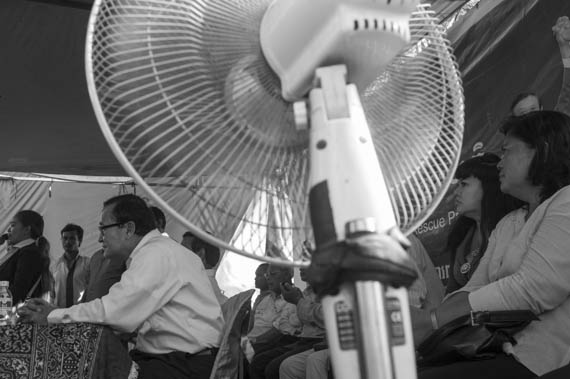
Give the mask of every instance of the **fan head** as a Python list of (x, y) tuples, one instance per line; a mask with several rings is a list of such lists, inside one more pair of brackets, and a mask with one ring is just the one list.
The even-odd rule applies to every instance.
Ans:
[[(260, 27), (271, 0), (96, 0), (88, 27), (86, 62), (89, 91), (100, 126), (115, 155), (131, 176), (150, 194), (154, 201), (200, 237), (226, 249), (257, 257), (269, 255), (268, 261), (298, 263), (303, 257), (303, 240), (311, 240), (311, 228), (308, 213), (308, 132), (295, 129), (293, 104), (283, 99), (280, 79), (269, 66), (260, 46)], [(463, 101), (460, 81), (450, 49), (436, 20), (426, 7), (420, 7), (413, 14), (409, 22), (411, 40), (387, 67), (380, 67), (370, 84), (359, 89), (375, 145), (400, 227), (406, 233), (413, 231), (431, 212), (443, 195), (452, 178), (458, 160), (463, 130)]]

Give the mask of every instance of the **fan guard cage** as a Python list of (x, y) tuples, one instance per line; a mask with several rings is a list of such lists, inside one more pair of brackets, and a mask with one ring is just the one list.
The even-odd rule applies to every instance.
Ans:
[[(247, 255), (266, 256), (264, 260), (281, 263), (298, 263), (303, 257), (302, 241), (312, 237), (308, 212), (308, 132), (295, 129), (292, 104), (281, 100), (279, 80), (264, 61), (259, 42), (259, 24), (271, 0), (97, 0), (93, 7), (87, 34), (86, 65), (89, 90), (99, 124), (112, 150), (126, 170), (149, 194), (154, 201), (197, 235), (223, 248)], [(459, 158), (463, 131), (463, 97), (457, 68), (443, 30), (426, 6), (420, 6), (410, 20), (411, 43), (361, 92), (361, 98), (400, 227), (406, 233), (412, 232), (437, 206), (451, 180)]]

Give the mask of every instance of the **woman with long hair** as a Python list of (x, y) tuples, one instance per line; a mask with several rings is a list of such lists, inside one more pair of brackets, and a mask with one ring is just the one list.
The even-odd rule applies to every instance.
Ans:
[(513, 210), (522, 206), (521, 202), (501, 192), (497, 165), (500, 159), (496, 154), (486, 153), (467, 160), (461, 163), (456, 170), (455, 177), (459, 182), (455, 191), (456, 212), (460, 215), (448, 235), (447, 250), (450, 254), (451, 272), (447, 285), (446, 292), (450, 293), (464, 286), (472, 276), (488, 244), (489, 236), (501, 218)]
[(569, 364), (570, 358), (570, 247), (570, 116), (554, 111), (537, 111), (524, 116), (507, 120), (501, 129), (505, 135), (502, 158), (498, 166), (501, 191), (522, 201), (527, 205), (510, 213), (497, 224), (477, 269), (465, 287), (451, 295), (435, 310), (424, 312), (411, 309), (413, 321), (415, 342), (419, 343), (437, 328), (473, 311), (493, 311), (530, 310), (540, 318), (513, 336), (516, 343), (506, 343), (502, 345), (503, 352), (491, 359), (480, 361), (460, 361), (440, 367), (430, 367), (419, 371), (419, 378), (455, 378), (520, 379), (533, 378)]
[(49, 243), (43, 236), (44, 224), (43, 217), (35, 211), (29, 210), (22, 210), (17, 213), (12, 220), (8, 232), (11, 247), (10, 256), (0, 267), (0, 281), (9, 281), (14, 304), (24, 301), (28, 297), (40, 297), (51, 291), (53, 279), (50, 272)]

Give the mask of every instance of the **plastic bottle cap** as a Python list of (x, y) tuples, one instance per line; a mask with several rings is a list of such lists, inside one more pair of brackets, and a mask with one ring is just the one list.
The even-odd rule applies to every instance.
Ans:
[(9, 287), (9, 281), (0, 281), (0, 287)]

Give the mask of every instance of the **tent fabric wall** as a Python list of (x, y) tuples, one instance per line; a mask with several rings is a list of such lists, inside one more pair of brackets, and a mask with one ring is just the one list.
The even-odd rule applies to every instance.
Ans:
[(89, 11), (23, 0), (1, 0), (0, 5), (0, 84), (0, 123), (2, 130), (3, 147), (0, 151), (0, 170), (5, 171), (93, 175), (125, 175), (125, 172), (113, 155), (100, 130), (94, 115), (88, 94), (84, 68), (84, 47)]
[[(126, 193), (136, 193), (144, 198), (148, 199), (148, 196), (135, 186), (118, 184), (58, 182), (27, 180), (1, 179), (0, 184), (0, 204), (3, 217), (0, 220), (0, 233), (6, 231), (12, 218), (19, 210), (26, 209), (34, 210), (42, 215), (45, 223), (44, 234), (51, 246), (50, 254), (53, 264), (63, 253), (60, 238), (60, 231), (66, 223), (74, 223), (80, 225), (84, 230), (84, 236), (80, 251), (82, 255), (90, 256), (100, 248), (98, 227), (103, 203), (107, 198)], [(185, 228), (166, 214), (167, 226), (166, 231), (173, 239), (180, 241)], [(0, 254), (5, 253), (5, 243), (0, 249)]]
[[(45, 224), (44, 235), (51, 244), (50, 254), (52, 267), (63, 254), (60, 237), (60, 231), (68, 223), (74, 223), (81, 226), (84, 230), (84, 237), (80, 249), (80, 254), (90, 256), (101, 248), (98, 228), (103, 202), (109, 198), (118, 195), (128, 193), (134, 193), (146, 200), (152, 205), (149, 195), (139, 187), (131, 184), (63, 182), (51, 181), (44, 178), (18, 173), (3, 173), (7, 176), (0, 180), (0, 210), (3, 216), (0, 220), (0, 234), (7, 230), (10, 222), (16, 213), (23, 209), (30, 209), (42, 214)], [(255, 287), (253, 273), (259, 263), (249, 258), (242, 257), (236, 254), (226, 253), (221, 258), (222, 268), (218, 276), (220, 287), (228, 293), (232, 294)], [(166, 231), (172, 239), (180, 242), (185, 231), (185, 227), (166, 213)], [(0, 246), (0, 259), (6, 252), (6, 243)]]

